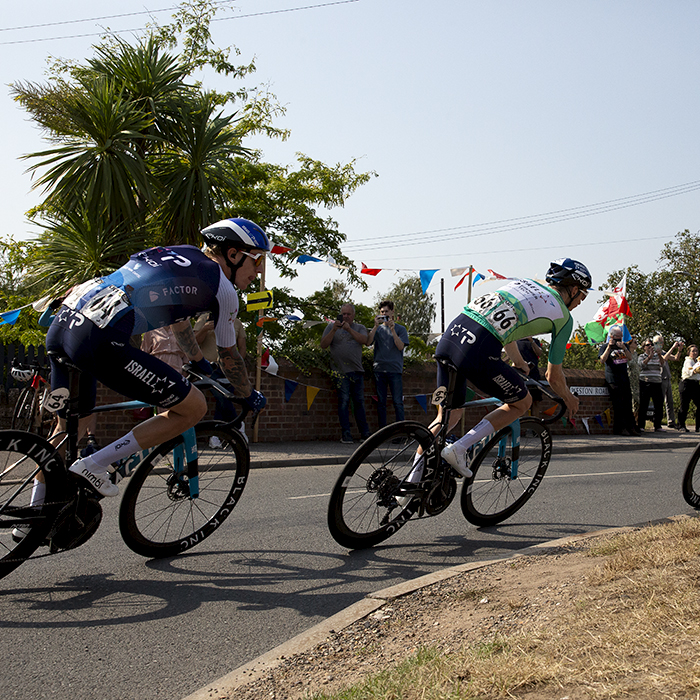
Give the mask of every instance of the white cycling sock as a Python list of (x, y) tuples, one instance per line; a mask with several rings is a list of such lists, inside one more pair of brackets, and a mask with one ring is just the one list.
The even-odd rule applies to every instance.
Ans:
[(107, 469), (111, 464), (142, 450), (131, 431), (126, 435), (94, 453), (84, 458), (82, 463), (89, 467), (91, 463), (103, 470)]
[(453, 444), (453, 449), (458, 455), (463, 456), (467, 452), (470, 447), (489, 435), (493, 434), (495, 431), (491, 423), (484, 418), (473, 428), (461, 438)]
[(423, 453), (414, 455), (413, 468), (406, 480), (406, 482), (411, 483), (415, 483), (419, 482), (422, 476), (423, 472), (424, 465), (423, 458)]
[(34, 480), (33, 484), (33, 488), (30, 501), (30, 506), (38, 506), (43, 504), (45, 499), (46, 487), (46, 483)]

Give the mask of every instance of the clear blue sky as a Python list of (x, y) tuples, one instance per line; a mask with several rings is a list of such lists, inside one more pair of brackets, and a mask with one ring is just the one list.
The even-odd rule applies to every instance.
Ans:
[[(350, 199), (345, 209), (331, 212), (349, 238), (345, 250), (354, 260), (385, 269), (356, 300), (369, 303), (398, 279), (395, 270), (440, 269), (429, 291), (439, 290), (439, 276), (446, 276), (448, 322), (463, 306), (465, 284), (455, 293), (450, 268), (472, 265), (479, 271), (490, 268), (506, 275), (542, 277), (551, 258), (569, 255), (587, 263), (599, 285), (611, 270), (636, 263), (644, 271), (654, 270), (662, 245), (682, 229), (700, 230), (698, 190), (589, 216), (560, 215), (555, 223), (521, 219), (654, 192), (700, 180), (697, 132), (700, 2), (514, 0), (433, 0), (361, 0), (312, 9), (244, 17), (249, 14), (324, 4), (324, 0), (240, 0), (213, 29), (217, 44), (238, 46), (243, 62), (255, 56), (259, 70), (248, 84), (268, 84), (288, 111), (278, 123), (292, 130), (287, 143), (256, 142), (270, 162), (291, 163), (297, 151), (331, 164), (356, 159), (359, 170), (375, 170), (379, 175)], [(0, 33), (0, 82), (42, 80), (47, 55), (83, 60), (96, 36), (16, 44), (4, 42), (99, 32), (101, 25), (117, 29), (140, 27), (147, 18), (139, 16)], [(19, 155), (42, 147), (41, 136), (3, 88), (0, 98), (0, 125), (3, 234), (24, 237), (32, 233), (23, 213), (39, 200)], [(56, 2), (37, 0), (31, 3), (4, 3), (3, 28), (168, 8), (174, 2), (124, 0), (117, 6), (104, 0)], [(291, 287), (307, 294), (338, 274), (324, 264), (307, 264)], [(598, 305), (595, 294), (576, 313), (577, 322), (589, 321)], [(519, 220), (492, 232), (479, 225), (511, 219)], [(219, 76), (207, 82), (220, 89), (227, 87)], [(169, 13), (155, 14), (164, 23)]]

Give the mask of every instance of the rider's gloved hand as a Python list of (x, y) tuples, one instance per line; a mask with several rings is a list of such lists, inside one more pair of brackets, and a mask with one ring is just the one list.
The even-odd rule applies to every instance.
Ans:
[(251, 394), (245, 400), (246, 403), (251, 410), (256, 413), (262, 410), (266, 406), (267, 401), (264, 395), (260, 392), (254, 389)]
[(209, 361), (204, 358), (199, 359), (201, 360), (191, 361), (190, 363), (191, 367), (196, 371), (207, 376), (211, 375), (213, 371), (213, 368)]

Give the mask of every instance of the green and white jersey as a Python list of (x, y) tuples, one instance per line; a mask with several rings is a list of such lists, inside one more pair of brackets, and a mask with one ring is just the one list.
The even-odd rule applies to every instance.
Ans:
[(553, 334), (548, 357), (549, 363), (557, 365), (562, 364), (567, 344), (573, 328), (573, 318), (558, 293), (554, 290), (533, 280), (526, 279), (511, 281), (503, 287), (492, 293), (486, 294), (474, 300), (464, 309), (464, 313), (488, 330), (504, 345), (524, 337), (549, 333)]

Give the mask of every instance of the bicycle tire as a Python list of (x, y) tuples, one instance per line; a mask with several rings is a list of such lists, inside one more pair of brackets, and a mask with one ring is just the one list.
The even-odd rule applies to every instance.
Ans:
[(682, 484), (682, 491), (685, 501), (692, 507), (696, 509), (700, 509), (700, 469), (696, 475), (697, 468), (700, 457), (700, 444), (698, 444), (688, 462), (684, 474)]
[[(504, 428), (491, 438), (470, 466), (474, 475), (464, 480), (461, 497), (461, 506), (464, 517), (475, 526), (490, 526), (500, 523), (518, 511), (529, 499), (542, 481), (550, 461), (552, 445), (551, 434), (546, 426), (537, 419), (527, 417), (520, 420), (520, 446), (517, 478), (513, 479), (509, 476), (513, 450), (510, 428)], [(499, 442), (505, 438), (506, 453), (502, 458), (498, 454)]]
[(36, 400), (36, 392), (30, 385), (21, 391), (14, 409), (11, 424), (11, 429), (32, 432), (34, 420)]
[(414, 515), (420, 504), (420, 498), (414, 498), (403, 507), (395, 498), (401, 493), (397, 489), (413, 469), (413, 459), (419, 445), (426, 451), (435, 438), (426, 427), (419, 423), (410, 421), (402, 421), (382, 428), (360, 445), (346, 463), (331, 493), (328, 510), (328, 525), (331, 535), (338, 544), (349, 549), (359, 549), (373, 546), (385, 540), (394, 534)]
[[(131, 476), (121, 503), (119, 517), (120, 532), (127, 546), (135, 552), (149, 558), (173, 557), (200, 543), (215, 531), (228, 516), (240, 498), (248, 478), (250, 459), (247, 443), (238, 431), (226, 427), (219, 421), (206, 421), (195, 426), (199, 466), (199, 498), (189, 498), (173, 481), (173, 450), (184, 442), (181, 435), (157, 447), (144, 459)], [(221, 448), (210, 447), (210, 439), (216, 437), (221, 443)]]
[[(61, 498), (66, 477), (65, 467), (55, 448), (39, 436), (25, 431), (5, 430), (0, 433), (0, 578), (5, 577), (30, 557), (43, 544), (65, 500)], [(44, 504), (34, 510), (29, 507), (33, 485), (33, 475), (43, 473), (46, 487)], [(16, 527), (28, 528), (28, 534), (18, 541), (13, 539), (13, 532)]]

